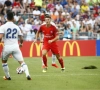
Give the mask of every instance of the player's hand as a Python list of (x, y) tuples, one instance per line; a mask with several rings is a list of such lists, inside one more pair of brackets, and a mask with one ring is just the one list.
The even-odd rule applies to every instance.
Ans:
[(49, 44), (53, 42), (54, 41), (50, 40), (48, 42)]
[(19, 46), (20, 47), (22, 47), (24, 45), (20, 43)]
[(40, 43), (43, 43), (43, 40), (40, 40)]

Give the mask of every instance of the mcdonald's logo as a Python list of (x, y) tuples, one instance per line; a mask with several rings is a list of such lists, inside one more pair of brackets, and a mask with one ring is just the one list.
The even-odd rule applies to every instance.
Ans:
[(36, 48), (37, 56), (40, 56), (41, 44), (41, 43), (38, 44), (33, 42), (31, 45), (30, 50), (30, 57), (34, 56), (33, 55), (34, 50), (33, 49), (35, 45)]
[(74, 49), (75, 44), (76, 45), (77, 51), (77, 55), (80, 56), (80, 49), (79, 44), (75, 41), (72, 42), (72, 45), (71, 43), (67, 41), (67, 42), (64, 43), (63, 50), (63, 56), (66, 56), (66, 48), (68, 44), (69, 47), (70, 55), (73, 55)]

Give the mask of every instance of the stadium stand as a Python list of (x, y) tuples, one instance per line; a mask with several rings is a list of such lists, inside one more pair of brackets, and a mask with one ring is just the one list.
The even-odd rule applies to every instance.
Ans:
[[(0, 25), (1, 25), (7, 22), (6, 16), (6, 12), (7, 10), (11, 10), (14, 12), (15, 18), (15, 22), (22, 30), (24, 34), (24, 38), (26, 41), (29, 40), (33, 41), (35, 37), (36, 32), (39, 28), (40, 26), (44, 21), (44, 14), (49, 14), (51, 17), (53, 22), (54, 22), (61, 32), (63, 32), (60, 36), (60, 38), (58, 39), (62, 40), (64, 39), (62, 38), (67, 38), (63, 40), (80, 40), (97, 39), (99, 40), (100, 38), (100, 0), (0, 0)], [(65, 31), (67, 35), (66, 36), (66, 37), (64, 35)], [(72, 37), (69, 37), (69, 33), (70, 31), (70, 36)], [(29, 38), (30, 36), (30, 39), (27, 39), (27, 37)], [(31, 36), (34, 35), (33, 37)], [(70, 24), (70, 28), (69, 26)]]

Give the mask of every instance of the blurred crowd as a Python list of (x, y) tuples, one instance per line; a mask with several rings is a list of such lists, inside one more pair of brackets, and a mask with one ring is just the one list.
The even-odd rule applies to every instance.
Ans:
[[(100, 0), (4, 0), (0, 0), (0, 26), (7, 22), (6, 14), (7, 10), (12, 10), (14, 13), (14, 22), (20, 27), (23, 32), (24, 39), (27, 41), (32, 41), (35, 39), (35, 35), (40, 26), (44, 21), (44, 16), (45, 14), (49, 14), (51, 16), (52, 22), (54, 22), (58, 28), (61, 33), (59, 35), (59, 40), (87, 40), (91, 39), (91, 40), (95, 39), (100, 40)], [(38, 3), (36, 2), (38, 1)]]

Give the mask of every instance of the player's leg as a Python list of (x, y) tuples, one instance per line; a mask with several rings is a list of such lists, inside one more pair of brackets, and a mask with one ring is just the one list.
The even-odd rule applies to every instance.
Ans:
[[(29, 75), (29, 70), (27, 64), (23, 61), (17, 61), (20, 63), (21, 67), (23, 67), (25, 73), (28, 80), (31, 80), (30, 73)], [(20, 60), (21, 60), (21, 59), (20, 58)]]
[(52, 55), (52, 64), (55, 64), (56, 62), (56, 57), (53, 53)]
[(44, 64), (43, 71), (41, 72), (46, 72), (47, 70), (47, 56), (46, 58), (47, 51), (48, 50), (44, 49), (42, 51), (42, 59)]
[(5, 76), (3, 78), (6, 80), (11, 80), (10, 76), (9, 69), (7, 62), (9, 55), (10, 55), (8, 51), (5, 50), (8, 50), (4, 48), (2, 54), (1, 53), (2, 60), (2, 64), (3, 70), (5, 74)]
[(45, 49), (43, 49), (42, 52), (42, 59), (45, 66), (46, 68), (47, 66), (47, 59), (46, 55), (48, 51)]
[(42, 62), (42, 68), (45, 68), (45, 63), (44, 65), (43, 57), (41, 58)]
[(52, 54), (52, 66), (56, 67), (57, 69), (58, 67), (56, 64), (56, 55)]
[[(43, 58), (41, 58), (42, 60), (42, 68), (46, 67), (45, 66), (43, 60)], [(42, 52), (43, 44), (43, 43), (41, 43), (41, 50)]]
[(6, 75), (2, 77), (6, 80), (11, 80), (10, 73), (9, 72), (9, 68), (7, 62), (7, 60), (2, 60), (2, 66), (5, 74)]
[(21, 52), (20, 49), (18, 49), (13, 52), (13, 56), (17, 61), (18, 59), (18, 61), (21, 66), (21, 68), (22, 66), (24, 70), (27, 78), (29, 80), (31, 80), (31, 77), (30, 76), (28, 67), (24, 60)]
[(42, 59), (45, 67), (43, 68), (43, 72), (46, 72), (47, 68), (47, 59), (46, 55), (49, 50), (49, 46), (47, 45), (43, 45), (42, 50)]
[(64, 69), (65, 69), (63, 60), (60, 56), (58, 48), (56, 44), (54, 46), (52, 43), (51, 50), (56, 56), (56, 57), (58, 60), (61, 66), (62, 71)]
[(60, 55), (61, 54), (56, 54), (56, 56), (61, 66), (61, 70), (64, 71), (65, 69), (63, 60)]

